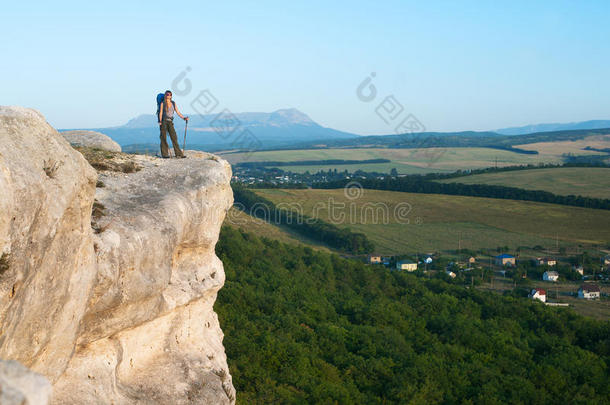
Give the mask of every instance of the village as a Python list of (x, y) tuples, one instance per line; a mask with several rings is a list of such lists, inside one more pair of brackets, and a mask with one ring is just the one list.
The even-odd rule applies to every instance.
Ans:
[(452, 283), (464, 285), (468, 288), (480, 288), (539, 301), (550, 306), (569, 306), (574, 304), (574, 299), (585, 301), (597, 300), (607, 301), (610, 295), (607, 291), (610, 283), (610, 254), (599, 258), (588, 258), (581, 256), (548, 257), (544, 256), (526, 258), (504, 253), (493, 255), (466, 255), (457, 258), (431, 253), (422, 255), (417, 254), (413, 257), (404, 255), (392, 256), (377, 254), (370, 254), (362, 258), (369, 265), (383, 266), (392, 270), (411, 272), (423, 277), (440, 278)]

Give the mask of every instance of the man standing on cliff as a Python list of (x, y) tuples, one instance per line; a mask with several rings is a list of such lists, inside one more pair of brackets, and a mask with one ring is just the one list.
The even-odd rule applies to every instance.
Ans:
[(172, 99), (172, 92), (168, 89), (164, 95), (164, 102), (159, 110), (158, 121), (160, 128), (161, 152), (162, 158), (170, 158), (169, 153), (166, 135), (169, 132), (170, 137), (176, 158), (186, 158), (179, 146), (175, 129), (173, 123), (174, 112), (181, 118), (188, 122), (189, 118), (182, 115), (178, 109), (175, 102)]

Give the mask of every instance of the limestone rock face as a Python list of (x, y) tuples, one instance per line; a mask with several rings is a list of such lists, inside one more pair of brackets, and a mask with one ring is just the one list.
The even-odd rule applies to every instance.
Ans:
[[(96, 189), (96, 172), (36, 111), (13, 107), (0, 107), (0, 251), (7, 254), (9, 266), (0, 276), (0, 358), (17, 360), (49, 378), (53, 385), (52, 404), (108, 403), (231, 404), (236, 400), (222, 344), (223, 335), (213, 308), (217, 293), (224, 283), (224, 269), (214, 250), (222, 222), (232, 203), (231, 170), (227, 162), (207, 153), (187, 151), (188, 159), (163, 160), (144, 156), (132, 157), (141, 169), (135, 173), (103, 172), (98, 175), (104, 186)], [(102, 215), (91, 219), (93, 199)]]
[(96, 267), (92, 232), (89, 218), (95, 191), (96, 173), (79, 153), (74, 150), (36, 111), (17, 107), (0, 107), (0, 251), (9, 257), (9, 267), (0, 277), (0, 358), (16, 360), (54, 381), (66, 367), (79, 332), (79, 321), (84, 316), (88, 299), (96, 276)]
[(67, 131), (61, 132), (61, 135), (71, 144), (75, 146), (81, 146), (95, 148), (115, 152), (121, 152), (122, 150), (120, 145), (108, 136), (99, 132), (87, 130), (73, 130), (71, 131)]
[(5, 405), (44, 405), (48, 404), (51, 393), (51, 385), (45, 377), (31, 371), (16, 361), (6, 361), (0, 360), (0, 404)]

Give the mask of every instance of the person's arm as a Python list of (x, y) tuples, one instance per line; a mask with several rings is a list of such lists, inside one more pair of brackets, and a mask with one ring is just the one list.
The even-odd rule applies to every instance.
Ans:
[(165, 107), (165, 101), (163, 101), (163, 102), (160, 109), (159, 110), (158, 122), (160, 126), (162, 123), (163, 111)]
[(178, 109), (177, 104), (174, 103), (174, 107), (176, 112), (180, 118), (185, 119), (183, 120), (188, 121), (189, 118), (182, 115)]

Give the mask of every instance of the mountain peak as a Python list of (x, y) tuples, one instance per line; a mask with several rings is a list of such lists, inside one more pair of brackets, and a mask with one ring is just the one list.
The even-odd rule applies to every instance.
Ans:
[(307, 115), (299, 110), (295, 108), (289, 108), (285, 109), (280, 109), (275, 111), (270, 114), (268, 122), (277, 125), (288, 124), (315, 125), (315, 122)]

